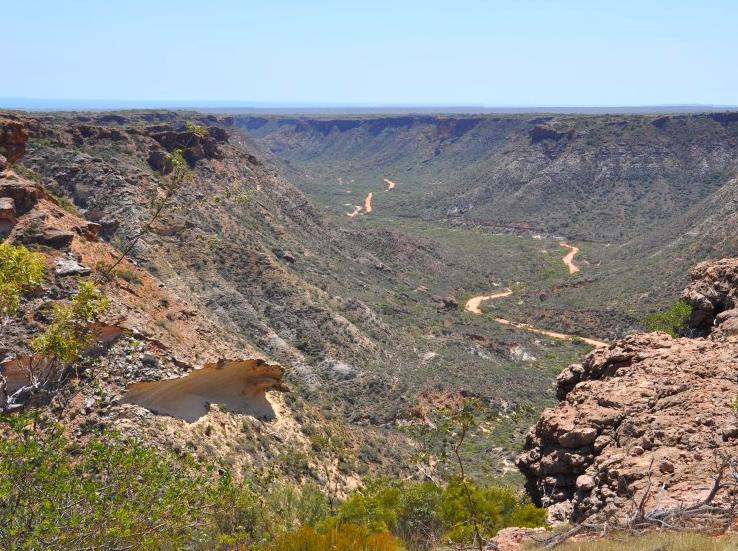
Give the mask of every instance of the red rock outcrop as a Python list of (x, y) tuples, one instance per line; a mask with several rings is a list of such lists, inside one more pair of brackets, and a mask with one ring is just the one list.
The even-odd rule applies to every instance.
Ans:
[(0, 119), (0, 158), (0, 170), (5, 169), (5, 161), (11, 163), (22, 157), (25, 151), (25, 147), (28, 137), (28, 130), (22, 121), (5, 118)]
[(645, 509), (695, 503), (707, 496), (722, 456), (738, 457), (738, 416), (733, 408), (738, 392), (738, 338), (735, 331), (738, 284), (738, 260), (703, 262), (692, 271), (693, 282), (683, 294), (696, 309), (691, 323), (707, 337), (674, 339), (663, 333), (633, 335), (589, 354), (582, 363), (569, 366), (557, 378), (557, 394), (561, 402), (557, 407), (546, 410), (529, 434), (518, 465), (528, 480), (528, 490), (536, 502), (548, 507), (552, 519), (578, 522), (594, 516), (599, 518), (628, 515), (647, 493)]

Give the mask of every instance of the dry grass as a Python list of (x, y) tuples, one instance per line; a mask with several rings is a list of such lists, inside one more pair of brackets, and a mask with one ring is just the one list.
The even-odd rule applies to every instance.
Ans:
[[(734, 535), (726, 536), (712, 536), (694, 533), (682, 532), (655, 532), (638, 536), (616, 533), (609, 535), (604, 540), (600, 539), (585, 541), (570, 541), (556, 547), (556, 551), (735, 551), (738, 547), (738, 536)], [(540, 549), (537, 545), (525, 549), (532, 551)]]

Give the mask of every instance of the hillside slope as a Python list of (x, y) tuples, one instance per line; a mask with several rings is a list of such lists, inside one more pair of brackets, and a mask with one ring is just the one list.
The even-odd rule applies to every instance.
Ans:
[[(272, 152), (305, 172), (301, 183), (308, 192), (324, 200), (341, 194), (341, 187), (350, 187), (354, 192), (387, 176), (401, 183), (393, 200), (382, 207), (394, 215), (443, 219), (498, 228), (523, 229), (566, 236), (573, 239), (622, 242), (648, 231), (657, 233), (661, 225), (711, 195), (738, 174), (738, 116), (718, 113), (705, 115), (639, 116), (428, 116), (341, 118), (236, 117), (236, 124), (264, 143)], [(341, 186), (335, 182), (338, 177), (355, 184)]]

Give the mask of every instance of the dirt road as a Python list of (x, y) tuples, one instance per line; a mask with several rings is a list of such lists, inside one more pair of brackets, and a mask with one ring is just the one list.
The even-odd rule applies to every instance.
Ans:
[[(590, 345), (596, 347), (603, 347), (609, 345), (606, 342), (595, 339), (540, 329), (525, 323), (515, 322), (502, 318), (493, 318), (495, 322), (504, 325), (508, 325), (534, 333), (543, 335), (560, 340), (564, 340), (571, 341), (575, 339), (580, 339)], [(508, 288), (503, 291), (488, 295), (482, 295), (473, 297), (468, 300), (465, 305), (465, 310), (478, 315), (482, 313), (480, 307), (482, 302), (505, 297), (512, 295), (512, 290)]]
[(559, 245), (570, 250), (562, 259), (562, 260), (569, 270), (569, 275), (579, 272), (580, 268), (575, 265), (573, 261), (574, 256), (579, 252), (579, 248), (568, 244), (563, 242)]
[(465, 310), (471, 312), (475, 314), (480, 314), (482, 313), (480, 308), (481, 302), (509, 296), (512, 294), (512, 290), (508, 288), (503, 291), (489, 295), (484, 295), (473, 297), (466, 302), (465, 306)]
[(372, 201), (373, 193), (369, 192), (365, 199), (364, 204), (364, 214), (368, 214), (372, 212)]

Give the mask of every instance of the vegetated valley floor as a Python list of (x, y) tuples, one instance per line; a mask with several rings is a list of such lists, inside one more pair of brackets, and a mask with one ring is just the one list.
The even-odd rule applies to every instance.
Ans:
[[(565, 363), (578, 360), (591, 348), (584, 343), (560, 341), (516, 326), (494, 323), (496, 317), (546, 330), (606, 341), (643, 329), (642, 317), (674, 301), (685, 284), (687, 268), (698, 260), (736, 254), (738, 242), (730, 227), (736, 209), (724, 207), (738, 173), (738, 117), (733, 114), (554, 116), (399, 116), (336, 117), (236, 116), (236, 123), (282, 161), (282, 169), (336, 225), (361, 234), (405, 271), (407, 289), (370, 302), (391, 322), (417, 337), (420, 369), (408, 369), (402, 378), (418, 378), (417, 387), (435, 389), (438, 394), (456, 389), (474, 390), (498, 401), (510, 396), (513, 405), (482, 438), (476, 465), (483, 471), (495, 446), (513, 451), (520, 441), (527, 422), (551, 400), (550, 383)], [(438, 269), (429, 271), (425, 265), (413, 270), (413, 258), (403, 258), (401, 242), (408, 235), (442, 254)], [(480, 317), (463, 309), (468, 298), (508, 289), (513, 293), (482, 304)], [(421, 307), (416, 297), (425, 292), (430, 296), (454, 298), (435, 312)], [(572, 274), (561, 259), (570, 251), (561, 242), (579, 247), (573, 261), (580, 270)], [(381, 229), (397, 233), (394, 240), (374, 241)]]

